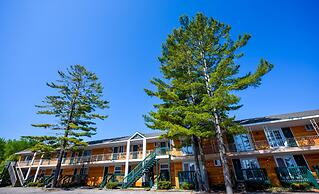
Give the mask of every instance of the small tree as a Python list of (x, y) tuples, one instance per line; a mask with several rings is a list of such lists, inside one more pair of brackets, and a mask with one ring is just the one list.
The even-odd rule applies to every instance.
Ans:
[(67, 149), (77, 149), (82, 148), (88, 144), (82, 139), (85, 137), (90, 137), (96, 134), (95, 119), (104, 119), (108, 117), (97, 113), (97, 108), (103, 109), (108, 107), (109, 102), (102, 99), (103, 88), (95, 73), (90, 72), (84, 67), (80, 65), (74, 65), (69, 68), (66, 73), (59, 71), (58, 72), (60, 79), (55, 83), (47, 83), (47, 86), (58, 91), (57, 95), (47, 96), (43, 102), (45, 104), (36, 106), (41, 109), (37, 114), (48, 115), (52, 115), (59, 120), (55, 123), (50, 123), (34, 124), (31, 126), (49, 129), (57, 133), (55, 136), (31, 136), (27, 137), (39, 141), (33, 148), (34, 151), (47, 153), (55, 150), (59, 151), (57, 164), (55, 169), (52, 187), (56, 186), (61, 167), (63, 156)]
[[(199, 137), (199, 150), (201, 157), (201, 161), (205, 162), (205, 156), (202, 147), (202, 138), (216, 137), (223, 169), (226, 191), (229, 194), (233, 193), (231, 179), (227, 161), (224, 139), (226, 134), (234, 134), (244, 132), (243, 128), (235, 122), (235, 118), (229, 116), (229, 111), (238, 110), (241, 106), (239, 103), (240, 99), (235, 93), (236, 91), (243, 90), (251, 86), (258, 86), (261, 82), (261, 77), (267, 73), (272, 69), (273, 65), (262, 59), (255, 73), (239, 74), (239, 68), (238, 59), (244, 55), (238, 52), (248, 41), (250, 36), (246, 34), (239, 36), (237, 40), (232, 40), (230, 36), (231, 27), (201, 14), (197, 14), (195, 18), (190, 19), (186, 16), (180, 18), (181, 27), (175, 30), (169, 35), (167, 40), (163, 47), (162, 57), (160, 59), (162, 72), (165, 80), (157, 79), (153, 79), (152, 82), (157, 88), (155, 92), (147, 90), (148, 95), (160, 98), (163, 102), (160, 104), (155, 105), (156, 111), (152, 111), (146, 118), (147, 125), (152, 128), (159, 129), (167, 131), (167, 136), (172, 137), (177, 136), (188, 137), (192, 136)], [(202, 178), (207, 186), (207, 173), (203, 164)]]

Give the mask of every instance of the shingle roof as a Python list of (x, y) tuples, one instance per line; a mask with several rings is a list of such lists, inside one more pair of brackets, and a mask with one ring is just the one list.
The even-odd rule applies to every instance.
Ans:
[(280, 120), (298, 118), (305, 117), (319, 115), (319, 109), (315, 110), (312, 110), (299, 112), (289, 113), (283, 114), (273, 115), (262, 117), (253, 118), (240, 120), (236, 121), (242, 125), (253, 124), (257, 124), (259, 123)]
[[(131, 136), (121, 136), (123, 137), (119, 137), (104, 139), (90, 141), (86, 142), (90, 145), (92, 145), (104, 143), (109, 143), (113, 142), (122, 141), (128, 140)], [(165, 132), (163, 132), (159, 131), (161, 132), (145, 133), (139, 133), (145, 136), (146, 138), (151, 137), (155, 137), (163, 134)]]

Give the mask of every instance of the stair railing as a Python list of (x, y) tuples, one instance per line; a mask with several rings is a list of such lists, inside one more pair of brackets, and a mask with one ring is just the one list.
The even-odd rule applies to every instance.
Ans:
[(150, 154), (146, 156), (144, 160), (139, 163), (128, 175), (123, 178), (123, 183), (122, 187), (124, 188), (130, 186), (128, 185), (132, 184), (132, 180), (133, 182), (139, 174), (143, 171), (145, 166), (147, 166), (149, 160), (155, 159), (156, 158), (157, 148), (150, 153)]

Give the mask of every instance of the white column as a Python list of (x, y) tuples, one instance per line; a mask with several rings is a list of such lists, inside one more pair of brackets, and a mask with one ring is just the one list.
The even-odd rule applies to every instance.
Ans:
[[(129, 164), (130, 150), (130, 140), (131, 139), (127, 140), (127, 145), (126, 154), (125, 169), (125, 174), (124, 176), (125, 178), (128, 174), (129, 168)], [(125, 183), (127, 180), (124, 180)]]
[[(146, 144), (147, 146), (146, 142), (146, 138), (144, 136), (143, 141), (143, 146), (142, 159), (144, 160), (146, 156)], [(145, 173), (142, 177), (142, 182), (145, 183), (146, 179)]]
[(32, 166), (34, 162), (36, 156), (36, 152), (35, 152), (32, 159), (30, 165), (29, 163), (29, 168), (26, 175), (25, 180), (27, 179), (31, 171)]
[(142, 159), (144, 160), (146, 156), (146, 144), (147, 146), (146, 142), (146, 138), (143, 138), (143, 148)]
[(42, 155), (39, 162), (35, 175), (33, 182), (35, 182), (37, 178), (40, 168), (40, 167), (42, 163), (42, 161), (43, 155)]

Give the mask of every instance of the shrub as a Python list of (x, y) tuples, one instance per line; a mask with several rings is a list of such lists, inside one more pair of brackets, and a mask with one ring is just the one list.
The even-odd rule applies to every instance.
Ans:
[(25, 186), (32, 187), (44, 187), (44, 183), (40, 182), (31, 182), (29, 183)]
[(194, 189), (194, 185), (191, 183), (186, 183), (186, 182), (182, 184), (181, 187), (182, 189), (187, 190), (193, 190)]
[(167, 181), (159, 181), (158, 184), (158, 189), (160, 189), (167, 190), (171, 188), (171, 182)]
[(113, 189), (117, 188), (118, 184), (118, 182), (109, 182), (106, 184), (106, 188), (109, 189)]
[(249, 191), (263, 191), (267, 189), (268, 187), (269, 189), (270, 184), (265, 182), (248, 181), (247, 181), (246, 184), (246, 190)]
[(304, 183), (292, 183), (290, 186), (292, 190), (306, 190), (310, 188), (310, 184), (306, 182), (302, 182)]

